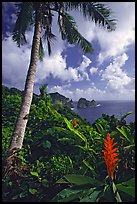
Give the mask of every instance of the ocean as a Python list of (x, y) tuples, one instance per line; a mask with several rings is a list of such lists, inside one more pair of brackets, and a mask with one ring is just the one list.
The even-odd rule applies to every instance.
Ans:
[(121, 115), (123, 115), (130, 111), (133, 114), (128, 115), (125, 119), (128, 125), (131, 122), (135, 122), (135, 101), (120, 101), (116, 100), (118, 101), (96, 101), (99, 105), (96, 107), (88, 108), (78, 109), (77, 106), (77, 102), (74, 102), (73, 104), (74, 108), (73, 111), (75, 112), (83, 118), (86, 118), (89, 123), (90, 121), (90, 124), (93, 124), (94, 120), (95, 120), (102, 116), (103, 113), (110, 115), (115, 115), (119, 120), (121, 117)]

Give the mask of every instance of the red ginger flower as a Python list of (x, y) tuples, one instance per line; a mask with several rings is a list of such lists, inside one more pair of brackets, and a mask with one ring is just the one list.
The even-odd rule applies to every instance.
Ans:
[(78, 125), (77, 124), (76, 118), (74, 118), (73, 125), (74, 126)]
[(111, 178), (113, 181), (113, 176), (115, 169), (117, 165), (118, 158), (116, 158), (118, 155), (119, 154), (115, 152), (119, 149), (117, 148), (113, 148), (116, 144), (117, 143), (113, 143), (114, 138), (111, 139), (110, 136), (109, 132), (107, 135), (107, 139), (104, 139), (104, 148), (106, 149), (101, 151), (104, 153), (104, 157), (103, 157), (106, 163), (108, 174)]

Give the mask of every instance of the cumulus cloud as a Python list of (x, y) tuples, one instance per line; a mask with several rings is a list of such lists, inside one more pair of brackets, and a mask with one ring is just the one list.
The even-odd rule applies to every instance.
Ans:
[[(115, 31), (113, 32), (108, 32), (104, 30), (98, 29), (97, 36), (97, 38), (101, 47), (101, 52), (99, 53), (98, 60), (99, 64), (103, 63), (104, 60), (111, 57), (115, 57), (123, 53), (128, 49), (129, 45), (133, 44), (135, 41), (135, 4), (132, 3), (134, 2), (118, 2), (120, 3), (114, 2), (108, 3), (108, 4), (112, 9), (115, 13), (115, 18), (118, 19), (117, 23), (117, 27)], [(122, 7), (122, 11), (121, 13), (121, 9)]]
[(92, 62), (87, 56), (83, 55), (82, 54), (82, 59), (83, 59), (79, 67), (77, 67), (77, 69), (79, 72), (83, 80), (84, 79), (85, 79), (89, 81), (90, 80), (89, 77), (87, 70), (87, 69)]
[(66, 58), (63, 58), (60, 51), (56, 52), (53, 56), (48, 58), (44, 58), (44, 61), (40, 63), (39, 64), (36, 77), (36, 82), (40, 82), (41, 81), (52, 74), (53, 78), (57, 78), (63, 81), (72, 81), (70, 80), (76, 81), (80, 81), (85, 80), (83, 79), (89, 80), (89, 77), (87, 71), (87, 67), (90, 65), (91, 61), (89, 58), (84, 55), (82, 57), (83, 59), (81, 63), (78, 67), (67, 67), (66, 60)]
[(130, 91), (135, 89), (134, 82), (134, 78), (129, 77), (128, 75), (122, 68), (125, 64), (128, 59), (128, 57), (126, 53), (125, 53), (120, 56), (116, 57), (110, 65), (106, 67), (106, 68), (102, 73), (102, 80), (106, 80), (107, 82), (107, 89), (121, 93), (123, 93), (127, 90)]
[[(30, 56), (31, 52), (31, 46), (33, 34), (33, 31), (28, 31), (26, 34), (26, 39), (27, 37), (28, 44), (18, 48), (15, 42), (14, 43), (12, 39), (10, 36), (3, 40), (2, 45), (2, 52), (3, 70), (2, 74), (3, 78), (3, 81), (7, 81), (11, 86), (15, 86), (19, 88), (23, 89), (27, 72), (29, 65)], [(79, 67), (67, 67), (66, 60), (66, 56), (62, 58), (62, 53), (64, 46), (64, 44), (60, 44), (61, 38), (57, 43), (51, 56), (45, 55), (43, 62), (38, 62), (37, 70), (36, 74), (35, 83), (42, 83), (43, 80), (52, 75), (53, 78), (56, 78), (62, 81), (81, 81), (84, 79), (89, 79), (86, 69), (92, 61), (90, 59), (83, 55), (83, 59)]]
[(82, 71), (80, 72), (85, 71), (85, 69), (89, 66), (92, 61), (87, 57), (84, 55), (82, 55), (83, 61), (81, 63), (79, 67), (79, 71)]
[(22, 89), (24, 86), (24, 80), (25, 80), (29, 64), (30, 50), (31, 49), (21, 49), (16, 46), (15, 42), (12, 41), (11, 37), (8, 38), (2, 41), (2, 74), (3, 80), (7, 81), (11, 86), (15, 86)]
[(91, 75), (97, 73), (98, 72), (98, 68), (94, 67), (90, 68), (90, 71)]

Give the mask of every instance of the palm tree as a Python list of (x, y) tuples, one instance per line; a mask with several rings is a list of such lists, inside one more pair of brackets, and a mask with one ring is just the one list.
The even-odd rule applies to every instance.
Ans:
[[(23, 2), (15, 5), (18, 7), (17, 19), (13, 33), (13, 39), (19, 47), (27, 42), (25, 35), (25, 32), (31, 27), (29, 26), (34, 26), (34, 33), (31, 52), (30, 63), (26, 79), (25, 88), (19, 115), (16, 123), (14, 131), (12, 137), (11, 143), (8, 151), (12, 153), (12, 150), (22, 148), (24, 136), (31, 104), (33, 95), (33, 89), (36, 71), (37, 63), (39, 59), (42, 60), (44, 55), (44, 52), (42, 42), (43, 39), (47, 41), (47, 45), (49, 56), (51, 53), (51, 39), (55, 39), (56, 37), (52, 32), (52, 22), (55, 11), (58, 16), (58, 24), (60, 29), (61, 35), (63, 40), (67, 40), (71, 44), (79, 45), (84, 52), (85, 53), (93, 53), (93, 47), (78, 31), (76, 23), (73, 17), (68, 12), (72, 10), (76, 10), (83, 14), (84, 17), (95, 22), (95, 24), (100, 25), (105, 28), (109, 31), (115, 30), (115, 19), (110, 18), (111, 14), (111, 10), (103, 4), (101, 4), (94, 2)], [(44, 35), (42, 37), (42, 31), (44, 31)]]

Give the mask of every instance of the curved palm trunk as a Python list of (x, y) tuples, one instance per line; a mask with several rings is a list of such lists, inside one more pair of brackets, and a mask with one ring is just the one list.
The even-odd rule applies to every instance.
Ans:
[(20, 110), (19, 116), (12, 136), (12, 140), (8, 151), (10, 152), (14, 149), (22, 148), (25, 131), (28, 119), (28, 115), (29, 113), (32, 100), (33, 96), (33, 91), (34, 83), (36, 72), (36, 68), (39, 56), (39, 52), (40, 38), (42, 28), (41, 25), (41, 18), (40, 9), (37, 9), (36, 14), (36, 20), (32, 46), (30, 63), (29, 68), (27, 75), (25, 87), (23, 97), (22, 104)]

